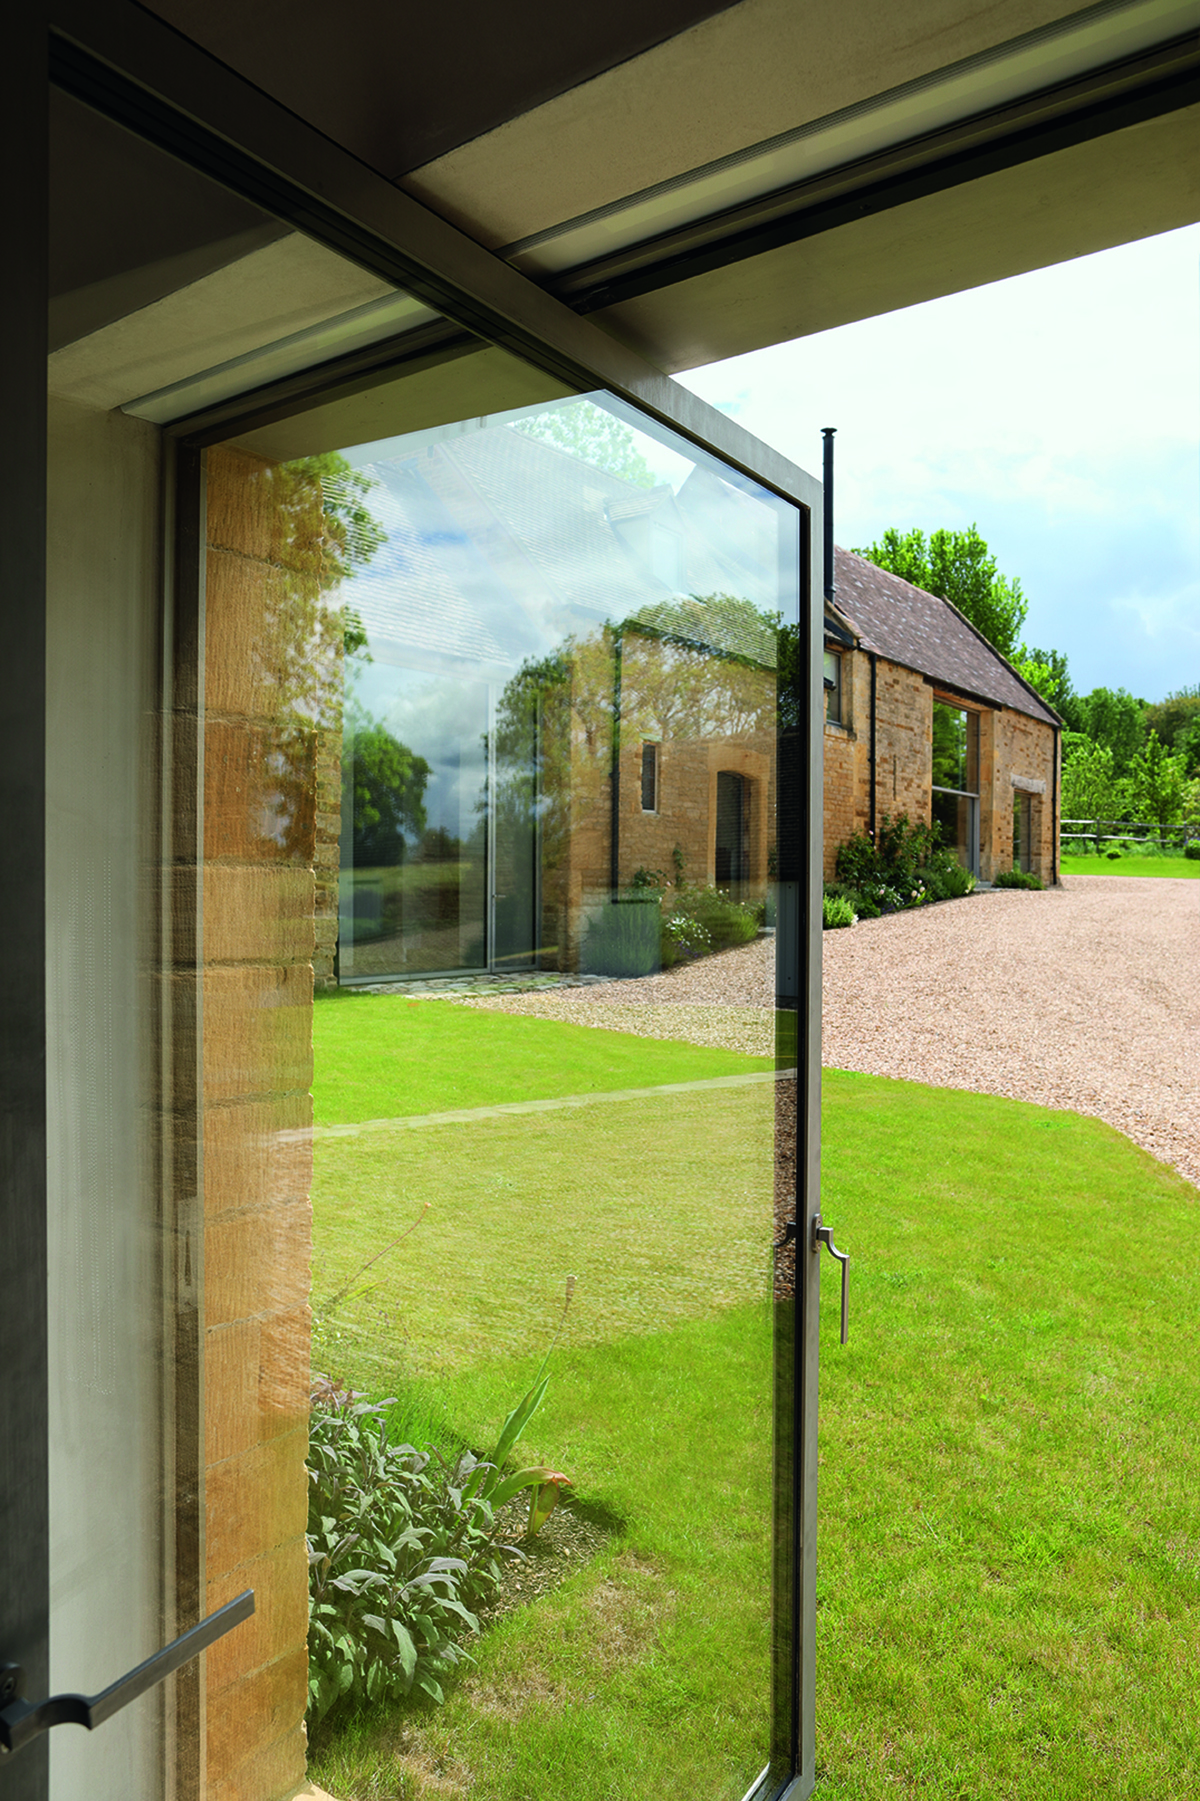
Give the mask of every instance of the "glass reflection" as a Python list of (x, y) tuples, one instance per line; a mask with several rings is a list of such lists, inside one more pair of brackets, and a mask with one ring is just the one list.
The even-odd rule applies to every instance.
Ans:
[[(787, 1253), (772, 1276), (772, 1244), (795, 1209), (794, 1037), (777, 1053), (770, 880), (778, 865), (776, 748), (783, 667), (797, 661), (798, 522), (790, 507), (665, 435), (656, 439), (601, 396), (380, 442), (252, 474), (257, 493), (286, 495), (293, 480), (324, 513), (323, 627), (299, 635), (330, 680), (295, 713), (297, 747), (315, 742), (317, 795), (342, 780), (335, 882), (318, 886), (316, 943), (337, 942), (314, 1023), (314, 1353), (317, 1443), (330, 1395), (365, 1394), (461, 1494), (465, 1456), (545, 1473), (479, 1526), (494, 1537), (497, 1578), (473, 1563), (457, 1598), (480, 1627), (455, 1626), (473, 1674), (408, 1621), (432, 1709), (405, 1711), (417, 1795), (426, 1751), (470, 1744), (462, 1785), (482, 1799), (514, 1793), (522, 1768), (559, 1769), (573, 1796), (650, 1798), (671, 1785), (724, 1801), (745, 1795), (772, 1754), (772, 1632), (790, 1632), (790, 1615), (772, 1623), (773, 1357), (786, 1359), (793, 1279)], [(315, 1780), (335, 1790), (340, 1698), (318, 1647), (313, 1651)], [(410, 1677), (395, 1666), (380, 1678), (367, 1739), (384, 1743)], [(549, 1380), (516, 1445), (497, 1445), (503, 1420)], [(786, 1702), (774, 1726), (787, 1754)]]
[(931, 808), (933, 824), (940, 829), (941, 841), (954, 850), (963, 866), (978, 876), (979, 870), (979, 835), (978, 824), (979, 714), (934, 699), (932, 710), (932, 787)]
[(662, 961), (645, 928), (613, 915), (630, 885), (669, 887), (673, 871), (743, 901), (762, 901), (767, 880), (780, 552), (776, 509), (707, 465), (689, 461), (586, 399), (533, 414), (457, 427), (348, 453), (382, 542), (347, 594), (360, 637), (348, 662), (339, 939), (341, 980), (527, 966), (566, 971), (625, 956), (641, 932), (647, 969)]
[(970, 793), (978, 792), (978, 714), (934, 700), (933, 705), (932, 734), (932, 782), (934, 787)]

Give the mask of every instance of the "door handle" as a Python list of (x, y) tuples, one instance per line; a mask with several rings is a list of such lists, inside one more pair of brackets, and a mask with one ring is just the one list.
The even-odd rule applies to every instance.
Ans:
[(838, 1250), (833, 1239), (832, 1228), (822, 1223), (822, 1215), (818, 1212), (812, 1217), (811, 1238), (811, 1250), (819, 1256), (822, 1243), (826, 1246), (832, 1255), (841, 1265), (841, 1326), (840, 1339), (844, 1346), (848, 1340), (848, 1306), (849, 1254)]
[(139, 1696), (144, 1694), (255, 1612), (254, 1591), (245, 1591), (96, 1695), (61, 1694), (33, 1704), (23, 1698), (24, 1673), (20, 1666), (0, 1662), (0, 1752), (17, 1752), (41, 1732), (62, 1723), (77, 1723), (92, 1730)]

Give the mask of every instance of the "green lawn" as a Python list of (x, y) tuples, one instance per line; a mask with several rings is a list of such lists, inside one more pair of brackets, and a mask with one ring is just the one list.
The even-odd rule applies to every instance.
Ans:
[(1130, 877), (1162, 877), (1180, 879), (1200, 879), (1200, 860), (1188, 859), (1182, 856), (1150, 857), (1137, 853), (1110, 861), (1104, 856), (1063, 854), (1060, 861), (1061, 874), (1116, 875)]
[(400, 1117), (519, 1101), (685, 1082), (774, 1067), (770, 1058), (751, 1059), (736, 1053), (547, 1020), (540, 1021), (466, 1008), (454, 1003), (341, 990), (317, 999), (314, 1028), (314, 1115), (320, 1125)]
[[(829, 1071), (824, 1094), (824, 1210), (854, 1257), (850, 1345), (837, 1344), (836, 1272), (827, 1270), (822, 1338), (818, 1707), (821, 1790), (849, 1801), (891, 1795), (935, 1798), (1167, 1801), (1197, 1792), (1200, 1746), (1192, 1667), (1200, 1617), (1200, 1371), (1193, 1347), (1200, 1302), (1200, 1194), (1106, 1125), (1026, 1104)], [(649, 1801), (680, 1781), (695, 1796), (736, 1800), (764, 1760), (768, 1445), (767, 1203), (760, 1178), (770, 1133), (770, 1083), (408, 1130), (375, 1129), (319, 1142), (315, 1210), (317, 1305), (430, 1201), (417, 1229), (317, 1325), (326, 1367), (440, 1420), (444, 1436), (483, 1443), (529, 1377), (552, 1328), (566, 1271), (580, 1283), (528, 1448), (572, 1473), (580, 1502), (614, 1527), (609, 1547), (544, 1599), (507, 1617), (478, 1644), (478, 1664), (437, 1710), (381, 1710), (316, 1742), (312, 1775), (342, 1801), (518, 1801), (559, 1788), (580, 1801)], [(551, 1022), (507, 1018), (506, 1055), (554, 1092)], [(623, 1064), (605, 1034), (582, 1031), (618, 1088), (636, 1062), (662, 1080), (655, 1054), (688, 1048), (627, 1039)], [(487, 1031), (499, 1018), (421, 1002), (421, 1031)], [(431, 1100), (383, 1107), (368, 1087), (371, 1118), (438, 1110)], [(481, 1085), (454, 1092), (492, 1100), (493, 1062), (475, 1059)], [(579, 1064), (563, 1063), (557, 1093), (584, 1093)], [(362, 997), (318, 1018), (354, 1019)]]

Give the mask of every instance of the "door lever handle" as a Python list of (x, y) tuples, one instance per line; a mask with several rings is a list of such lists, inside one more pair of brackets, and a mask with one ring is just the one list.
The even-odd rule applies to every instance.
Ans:
[(61, 1723), (77, 1723), (92, 1730), (139, 1696), (144, 1694), (255, 1612), (254, 1591), (245, 1591), (95, 1696), (61, 1694), (33, 1704), (23, 1698), (24, 1672), (17, 1664), (0, 1663), (0, 1752), (17, 1752), (41, 1732)]
[(841, 1325), (840, 1340), (844, 1346), (848, 1340), (848, 1308), (849, 1254), (838, 1250), (834, 1242), (832, 1228), (822, 1223), (822, 1215), (818, 1212), (812, 1217), (811, 1238), (811, 1250), (819, 1256), (821, 1244), (824, 1244), (841, 1265)]

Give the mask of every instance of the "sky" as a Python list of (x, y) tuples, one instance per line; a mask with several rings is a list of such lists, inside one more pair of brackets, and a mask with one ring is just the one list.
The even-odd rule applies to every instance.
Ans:
[(677, 378), (791, 459), (820, 476), (822, 426), (836, 426), (835, 540), (850, 549), (868, 546), (889, 528), (978, 526), (1003, 573), (1020, 581), (1029, 605), (1023, 636), (1028, 645), (1065, 651), (1076, 692), (1123, 686), (1149, 702), (1200, 680), (1200, 224), (709, 366)]

